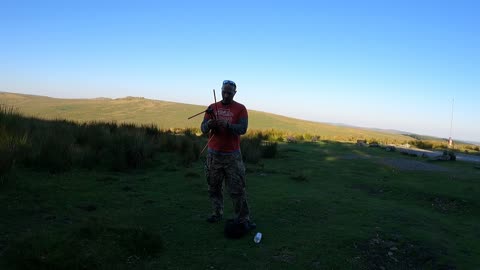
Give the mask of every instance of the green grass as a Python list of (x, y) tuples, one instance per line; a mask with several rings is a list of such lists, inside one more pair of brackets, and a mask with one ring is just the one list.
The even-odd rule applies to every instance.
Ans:
[[(253, 243), (253, 233), (240, 240), (228, 240), (223, 237), (223, 224), (209, 224), (204, 221), (210, 209), (201, 157), (196, 156), (206, 139), (195, 135), (191, 130), (178, 130), (174, 133), (149, 125), (118, 124), (110, 122), (79, 123), (62, 120), (42, 120), (26, 117), (9, 107), (0, 106), (0, 260), (0, 269), (362, 269), (476, 269), (480, 264), (480, 194), (478, 165), (460, 162), (428, 163), (425, 159), (384, 151), (380, 148), (368, 148), (326, 140), (311, 143), (305, 134), (290, 134), (294, 143), (277, 142), (279, 131), (253, 132), (242, 138), (242, 151), (247, 159), (247, 191), (253, 217), (264, 237), (259, 245)], [(61, 101), (36, 96), (34, 105), (27, 96), (13, 95), (22, 113), (24, 108), (45, 103), (46, 108)], [(431, 166), (432, 171), (400, 170), (387, 164), (392, 159), (398, 162), (421, 162)], [(164, 103), (138, 99), (107, 100), (124, 104), (109, 112), (115, 114), (150, 102), (157, 106)], [(80, 111), (87, 114), (86, 105), (106, 100), (67, 100), (62, 107), (65, 112)], [(227, 219), (233, 210), (227, 195), (225, 203)], [(448, 169), (440, 172), (434, 168)], [(135, 117), (143, 114), (130, 114)]]
[[(96, 121), (115, 122), (127, 122), (139, 124), (154, 124), (161, 129), (180, 128), (199, 128), (202, 116), (188, 121), (188, 117), (204, 110), (209, 104), (202, 106), (138, 98), (104, 99), (59, 99), (46, 97), (0, 92), (0, 103), (16, 107), (23, 114), (48, 119), (65, 119), (83, 122)], [(385, 133), (357, 128), (343, 127), (291, 118), (259, 111), (249, 110), (249, 129), (262, 130), (274, 129), (278, 131), (295, 134), (307, 134), (321, 136), (321, 139), (327, 139), (349, 141), (355, 141), (359, 139), (372, 139), (388, 143), (400, 143), (410, 141), (412, 137), (396, 134)], [(248, 102), (244, 102), (244, 104), (248, 107)]]
[[(262, 159), (257, 165), (247, 164), (247, 191), (253, 217), (264, 237), (259, 245), (253, 243), (253, 233), (239, 240), (230, 240), (223, 237), (223, 224), (207, 224), (204, 219), (210, 210), (202, 164), (199, 160), (187, 169), (177, 165), (177, 155), (162, 156), (154, 161), (152, 167), (123, 173), (104, 170), (92, 170), (74, 169), (68, 172), (52, 174), (47, 172), (18, 168), (14, 176), (0, 186), (0, 268), (5, 269), (378, 269), (382, 266), (388, 269), (473, 269), (480, 265), (480, 224), (480, 199), (479, 172), (472, 164), (457, 162), (439, 164), (450, 169), (450, 172), (402, 171), (377, 163), (380, 158), (392, 158), (418, 161), (423, 159), (403, 156), (397, 153), (387, 153), (380, 149), (358, 148), (350, 144), (321, 142), (313, 143), (279, 144), (276, 159)], [(233, 211), (228, 196), (225, 201), (227, 218)]]

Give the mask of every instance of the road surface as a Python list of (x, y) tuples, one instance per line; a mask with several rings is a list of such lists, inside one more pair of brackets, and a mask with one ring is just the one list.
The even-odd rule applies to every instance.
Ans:
[[(428, 157), (429, 158), (433, 158), (435, 157), (440, 156), (444, 153), (441, 151), (436, 151), (419, 149), (415, 149), (397, 146), (396, 147), (399, 152), (403, 152), (411, 154), (416, 154), (421, 156), (424, 155)], [(455, 153), (456, 155), (456, 159), (460, 161), (465, 161), (469, 162), (480, 163), (480, 156), (459, 153)]]

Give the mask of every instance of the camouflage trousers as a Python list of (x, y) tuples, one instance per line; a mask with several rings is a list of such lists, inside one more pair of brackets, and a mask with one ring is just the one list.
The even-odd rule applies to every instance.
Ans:
[(243, 163), (241, 154), (237, 153), (230, 155), (221, 155), (212, 153), (208, 153), (205, 169), (209, 195), (212, 205), (212, 210), (214, 215), (223, 215), (224, 204), (223, 197), (223, 182), (225, 182), (225, 187), (233, 202), (233, 206), (236, 218), (241, 222), (249, 220), (249, 209), (246, 197), (246, 192), (245, 167)]

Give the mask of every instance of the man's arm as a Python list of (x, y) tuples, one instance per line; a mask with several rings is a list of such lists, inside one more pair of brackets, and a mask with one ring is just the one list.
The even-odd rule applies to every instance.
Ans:
[(245, 118), (240, 118), (238, 124), (231, 124), (229, 123), (228, 122), (227, 127), (230, 131), (236, 135), (241, 135), (245, 134), (248, 128), (248, 117), (243, 117)]
[(201, 130), (203, 134), (209, 133), (208, 132), (212, 129), (218, 128), (217, 127), (218, 124), (214, 118), (214, 115), (212, 118), (213, 111), (211, 108), (211, 106), (209, 106), (205, 114), (204, 119), (201, 124)]
[(210, 119), (205, 118), (201, 124), (201, 130), (203, 134), (205, 134), (209, 132), (210, 130), (209, 125), (208, 127), (208, 122)]

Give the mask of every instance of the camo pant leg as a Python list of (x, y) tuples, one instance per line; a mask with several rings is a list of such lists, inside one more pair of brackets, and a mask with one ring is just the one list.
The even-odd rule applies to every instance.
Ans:
[(212, 215), (223, 215), (224, 202), (223, 197), (223, 187), (224, 173), (219, 159), (214, 157), (216, 156), (210, 153), (207, 156), (205, 170), (208, 187), (208, 191), (210, 200), (212, 204)]
[(246, 196), (246, 188), (245, 167), (243, 163), (241, 154), (239, 153), (224, 157), (225, 179), (226, 188), (230, 195), (233, 201), (233, 206), (235, 213), (235, 215), (239, 222), (247, 221), (250, 219), (249, 214), (249, 209)]

